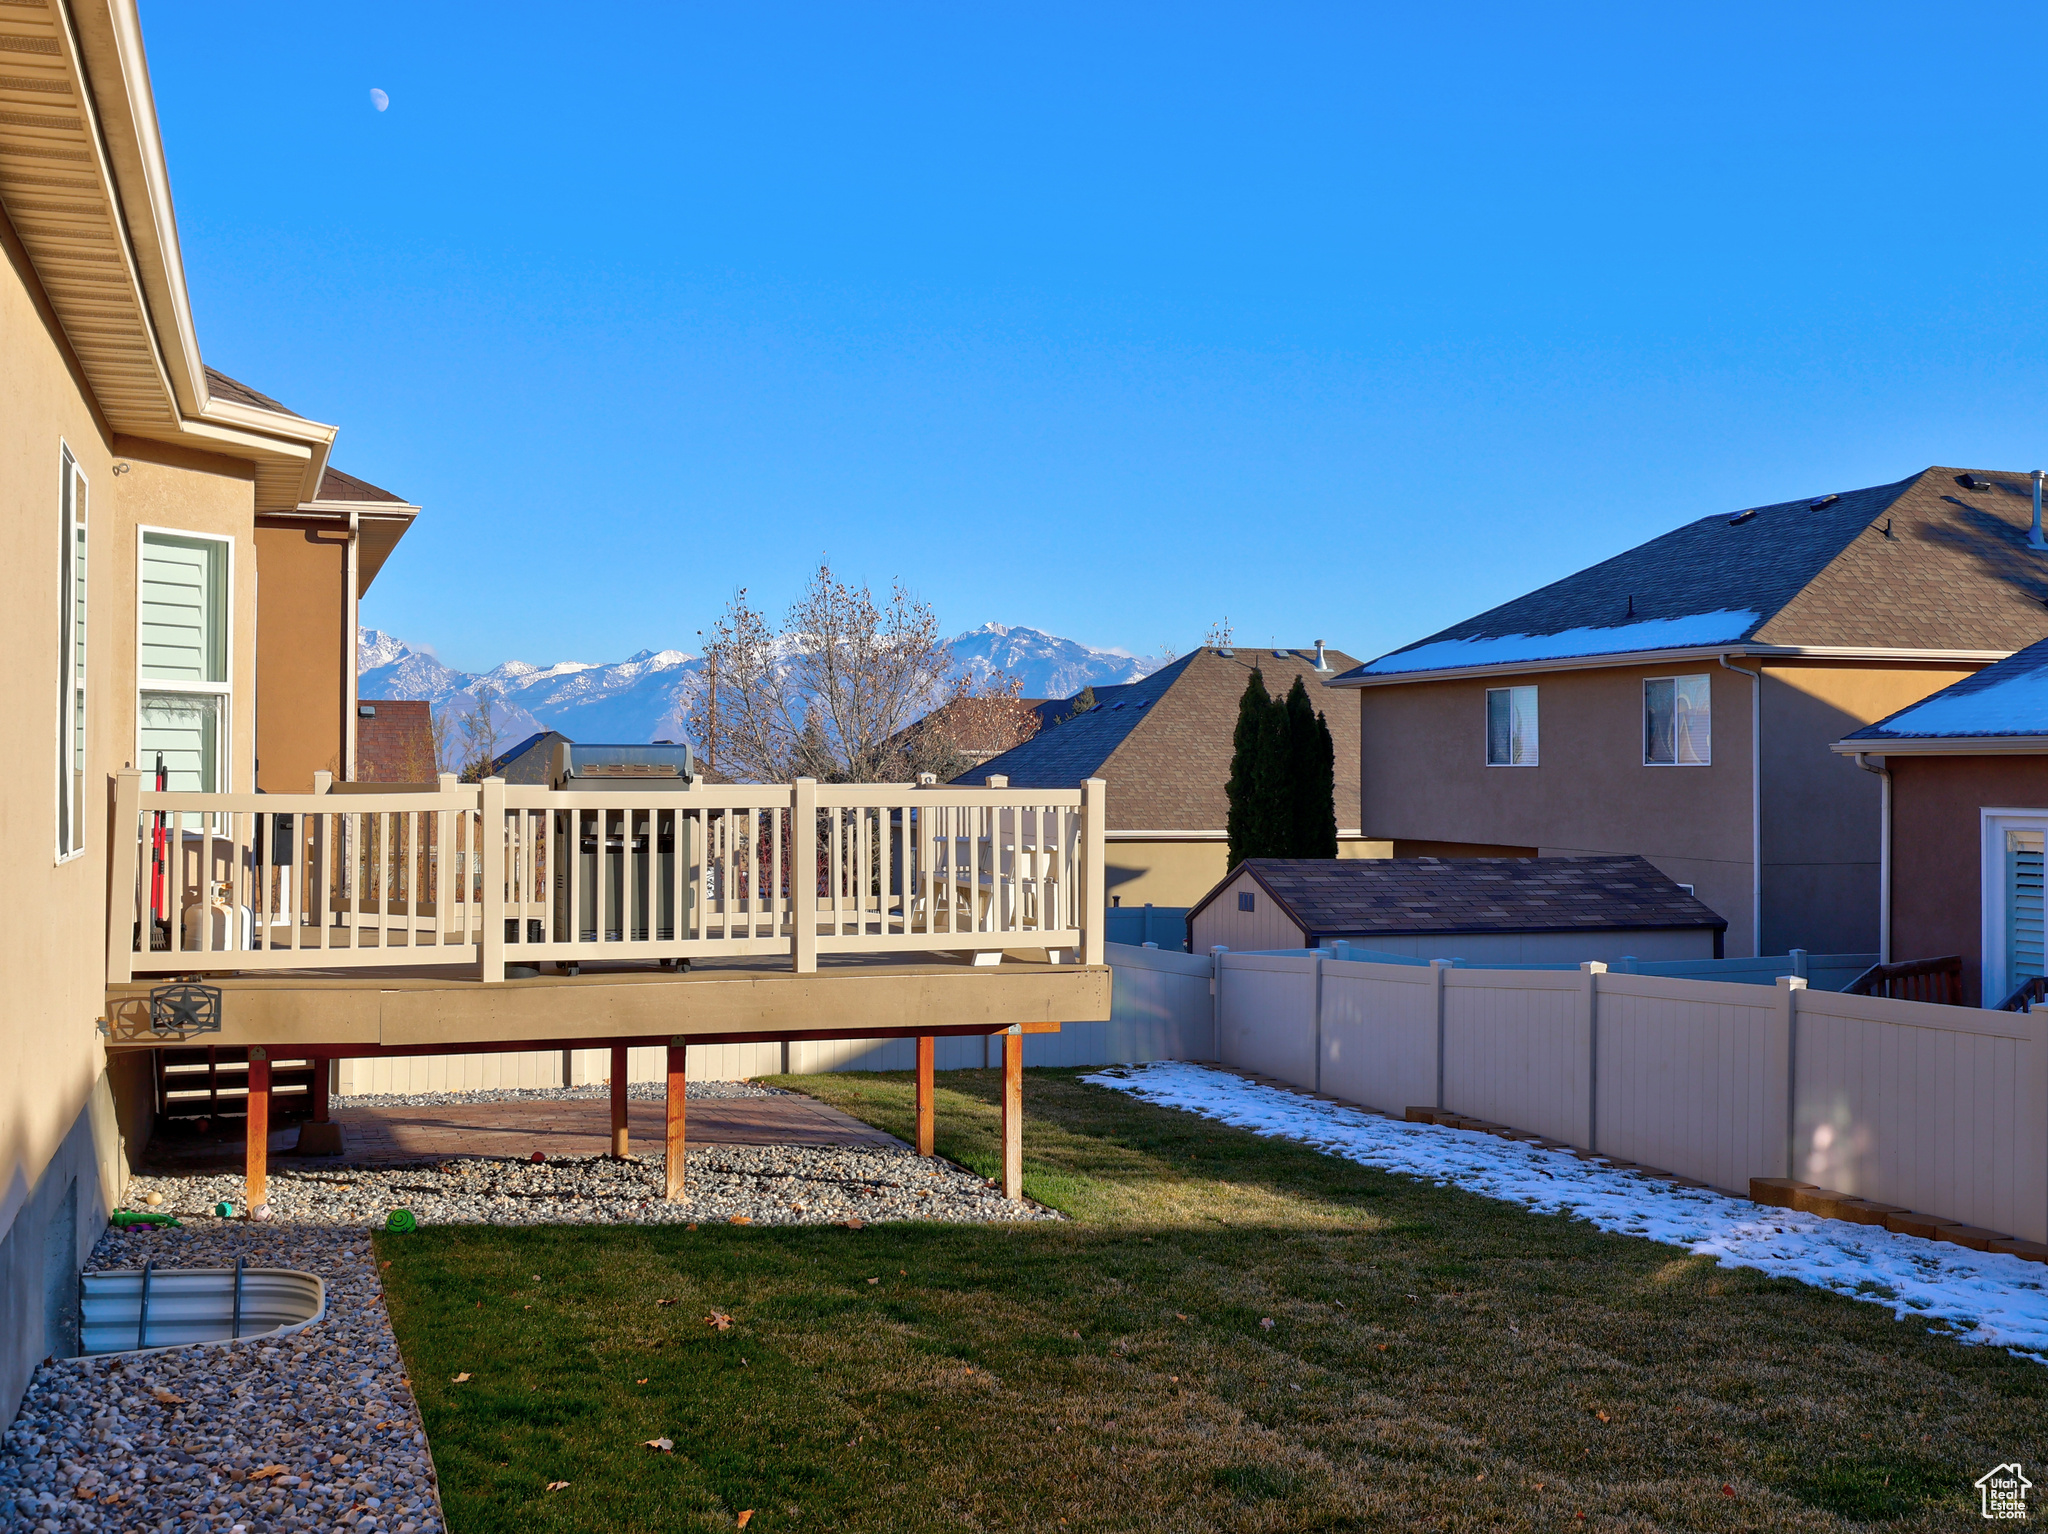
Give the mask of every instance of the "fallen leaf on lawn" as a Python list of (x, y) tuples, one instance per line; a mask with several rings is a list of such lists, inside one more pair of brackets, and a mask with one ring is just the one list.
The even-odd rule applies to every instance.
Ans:
[(666, 1436), (644, 1441), (644, 1446), (661, 1453), (671, 1453), (673, 1448), (673, 1441)]
[(687, 1231), (696, 1231), (699, 1227), (694, 1221), (686, 1225)]
[(380, 1270), (387, 1270), (392, 1265), (390, 1260), (385, 1260), (380, 1265)]
[(871, 1277), (866, 1280), (868, 1284), (873, 1285), (878, 1284), (880, 1278), (876, 1277)]
[(850, 1219), (844, 1222), (845, 1228), (857, 1231), (864, 1228), (862, 1220), (857, 1219)]
[(1602, 1410), (1596, 1413), (1598, 1420), (1604, 1424), (1610, 1421), (1609, 1415)]
[(1382, 1351), (1387, 1351), (1388, 1344), (1382, 1343), (1376, 1345), (1377, 1350)]
[(1262, 1329), (1272, 1329), (1276, 1323), (1272, 1318), (1262, 1318), (1259, 1324)]
[(899, 1276), (907, 1276), (907, 1270), (899, 1270)]
[(730, 1217), (729, 1223), (735, 1225), (747, 1225), (752, 1223), (751, 1216), (743, 1215), (735, 1215)]
[(451, 1383), (460, 1383), (469, 1381), (472, 1377), (470, 1373), (466, 1372), (462, 1372), (451, 1378)]
[(1731, 1484), (1723, 1484), (1722, 1491), (1725, 1496), (1733, 1498), (1736, 1494)]
[(1187, 1315), (1182, 1313), (1176, 1313), (1176, 1319), (1184, 1322), (1189, 1319)]
[(188, 1404), (188, 1399), (160, 1386), (153, 1388), (154, 1399), (159, 1403), (168, 1404)]
[(554, 1492), (568, 1487), (571, 1483), (565, 1481), (552, 1481), (547, 1484), (545, 1489), (549, 1492)]
[(1536, 1483), (1534, 1489), (1538, 1492), (1543, 1491), (1546, 1483)]
[(680, 1303), (679, 1299), (671, 1298), (663, 1298), (656, 1301), (657, 1305), (662, 1307), (678, 1305)]
[(705, 1319), (705, 1324), (719, 1331), (728, 1330), (731, 1324), (731, 1319), (728, 1314), (714, 1310)]
[(748, 1509), (738, 1513), (736, 1520), (736, 1527), (743, 1528), (747, 1525), (753, 1515), (753, 1509)]

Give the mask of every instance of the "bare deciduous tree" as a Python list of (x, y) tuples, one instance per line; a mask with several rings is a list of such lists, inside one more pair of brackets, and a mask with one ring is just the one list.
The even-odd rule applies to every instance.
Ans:
[(709, 763), (736, 781), (785, 782), (802, 775), (836, 783), (897, 780), (905, 770), (900, 739), (907, 727), (947, 696), (951, 658), (931, 609), (895, 584), (886, 605), (878, 604), (867, 589), (842, 582), (822, 563), (777, 631), (740, 590), (714, 626), (707, 647), (706, 679), (691, 710), (691, 727)]
[(499, 693), (487, 685), (480, 685), (473, 691), (473, 704), (460, 714), (459, 724), (464, 740), (466, 759), (461, 775), (465, 781), (477, 782), (487, 776), (498, 754), (499, 733), (495, 710)]

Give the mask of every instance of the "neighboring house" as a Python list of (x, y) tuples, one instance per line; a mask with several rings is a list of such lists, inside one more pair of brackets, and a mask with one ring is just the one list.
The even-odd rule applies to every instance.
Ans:
[(504, 778), (508, 784), (535, 785), (550, 785), (555, 744), (570, 743), (569, 738), (557, 731), (547, 730), (529, 736), (493, 759), (491, 774)]
[[(172, 788), (247, 796), (254, 788), (310, 790), (316, 770), (347, 777), (354, 767), (353, 605), (416, 509), (329, 467), (337, 428), (302, 417), (203, 364), (189, 302), (133, 0), (86, 5), (51, 2), (6, 7), (0, 24), (0, 438), (0, 510), (7, 598), (0, 612), (11, 655), (7, 716), (18, 743), (0, 778), (0, 909), (16, 952), (0, 1046), (0, 1421), (11, 1417), (35, 1361), (77, 1350), (77, 1274), (149, 1133), (154, 1071), (147, 1049), (112, 1050), (103, 1030), (108, 1013), (110, 857), (135, 857), (136, 820), (110, 841), (110, 778), (163, 761)], [(129, 938), (133, 911), (115, 891), (114, 939)]]
[(1335, 941), (1410, 957), (1534, 963), (1614, 962), (1625, 956), (1659, 960), (1720, 958), (1726, 920), (1640, 856), (1520, 859), (1246, 860), (1188, 913), (1192, 952), (1200, 954), (1220, 945), (1235, 951), (1323, 947)]
[(1122, 905), (1189, 906), (1227, 872), (1226, 794), (1239, 701), (1253, 668), (1262, 671), (1269, 694), (1283, 697), (1297, 676), (1304, 679), (1316, 704), (1327, 712), (1335, 745), (1340, 857), (1386, 856), (1386, 846), (1366, 840), (1351, 817), (1358, 798), (1356, 717), (1348, 707), (1315, 691), (1318, 683), (1357, 663), (1320, 645), (1312, 649), (1201, 648), (1135, 683), (1094, 686), (1095, 708), (1074, 715), (1074, 698), (1037, 711), (1049, 721), (1033, 738), (953, 779), (978, 785), (991, 775), (1006, 777), (1012, 787), (1074, 787), (1094, 776), (1109, 783), (1107, 894)]
[(1880, 955), (1888, 963), (1961, 955), (1963, 1004), (1996, 1006), (2026, 980), (2044, 975), (2044, 837), (2048, 837), (2048, 641), (2043, 641), (1835, 743), (1834, 751), (1884, 775), (1884, 803), (1873, 815), (1873, 830), (1888, 850), (1883, 869), (1887, 923)]
[(439, 773), (432, 728), (431, 703), (423, 700), (378, 700), (357, 704), (357, 781), (374, 784), (418, 784), (435, 782)]
[(950, 759), (975, 767), (1031, 738), (1043, 725), (1042, 709), (1050, 700), (997, 696), (954, 697), (895, 734), (888, 744), (904, 752), (911, 762)]
[(1360, 691), (1363, 830), (1405, 855), (1475, 856), (1639, 853), (1727, 917), (1732, 953), (1871, 951), (1878, 946), (1878, 781), (1827, 749), (1835, 740), (2048, 635), (2048, 556), (2027, 548), (2033, 486), (2028, 475), (1931, 468), (1896, 483), (1704, 518), (1340, 676), (1330, 685)]

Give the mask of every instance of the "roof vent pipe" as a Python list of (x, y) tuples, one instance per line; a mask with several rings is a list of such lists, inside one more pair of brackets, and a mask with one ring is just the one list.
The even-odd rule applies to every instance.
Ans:
[(1325, 642), (1321, 639), (1316, 639), (1314, 643), (1315, 649), (1315, 664), (1314, 669), (1318, 672), (1325, 672), (1331, 669), (1325, 655)]
[(2028, 548), (2038, 551), (2048, 550), (2048, 541), (2044, 541), (2042, 523), (2042, 493), (2044, 470), (2032, 470), (2033, 496), (2033, 515), (2028, 541)]

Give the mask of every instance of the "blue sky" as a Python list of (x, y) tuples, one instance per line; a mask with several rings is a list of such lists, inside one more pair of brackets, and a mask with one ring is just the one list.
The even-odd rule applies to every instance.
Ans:
[(2027, 63), (2048, 55), (2048, 10), (2012, 6), (729, 6), (145, 5), (144, 21), (203, 352), (211, 363), (341, 430), (335, 462), (426, 508), (368, 598), (365, 618), (467, 667), (689, 648), (737, 585), (779, 611), (819, 555), (878, 587), (900, 578), (957, 630), (994, 618), (1140, 651), (1189, 648), (1226, 614), (1244, 643), (1327, 641), (1369, 657), (1706, 512), (1895, 479), (1933, 462), (2023, 471), (2044, 463), (2044, 241), (2023, 210), (2042, 201), (2042, 92)]

